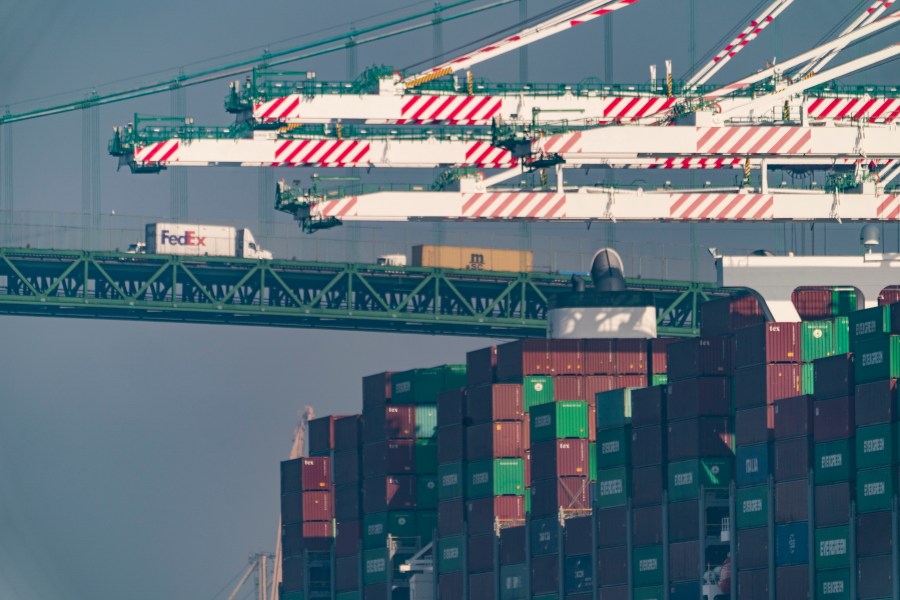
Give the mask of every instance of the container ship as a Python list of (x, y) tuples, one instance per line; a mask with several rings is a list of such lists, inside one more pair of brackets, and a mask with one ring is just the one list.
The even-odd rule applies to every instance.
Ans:
[(768, 322), (753, 295), (714, 300), (701, 306), (701, 337), (685, 339), (525, 339), (467, 353), (465, 363), (370, 375), (362, 380), (361, 414), (323, 417), (309, 422), (309, 456), (281, 463), (282, 559), (281, 600), (396, 600), (539, 600), (894, 599), (900, 598), (897, 483), (900, 476), (897, 382), (900, 372), (900, 306), (896, 291), (885, 290), (877, 307), (858, 311), (852, 289), (811, 289), (794, 292), (802, 323)]

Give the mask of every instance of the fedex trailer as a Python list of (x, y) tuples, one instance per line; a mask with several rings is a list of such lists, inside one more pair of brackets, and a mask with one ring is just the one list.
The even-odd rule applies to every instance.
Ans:
[(146, 252), (153, 254), (164, 254), (188, 256), (203, 256), (234, 257), (272, 260), (272, 252), (258, 248), (250, 229), (198, 224), (168, 223), (153, 223), (147, 225), (145, 230)]

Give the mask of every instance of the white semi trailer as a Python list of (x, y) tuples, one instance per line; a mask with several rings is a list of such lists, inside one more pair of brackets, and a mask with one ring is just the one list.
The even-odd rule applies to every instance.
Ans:
[(145, 226), (145, 247), (141, 248), (139, 244), (133, 244), (128, 252), (137, 253), (166, 254), (172, 255), (232, 257), (272, 260), (272, 252), (259, 248), (250, 229), (224, 226), (176, 223), (152, 223)]

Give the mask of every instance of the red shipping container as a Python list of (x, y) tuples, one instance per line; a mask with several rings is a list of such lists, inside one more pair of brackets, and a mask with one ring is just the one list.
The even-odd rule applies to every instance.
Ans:
[[(496, 536), (493, 532), (483, 533), (484, 534), (469, 535), (467, 543), (466, 566), (472, 580), (472, 573), (479, 573), (494, 570), (494, 547)], [(477, 599), (481, 596), (473, 596)]]
[(535, 516), (545, 516), (558, 514), (560, 508), (567, 510), (585, 510), (590, 509), (590, 481), (588, 477), (562, 477), (554, 479), (536, 480), (532, 482), (531, 491), (531, 514)]
[(648, 352), (649, 354), (648, 366), (650, 375), (667, 374), (668, 370), (667, 352), (669, 346), (679, 342), (678, 338), (656, 338), (649, 340)]
[(497, 357), (497, 380), (501, 382), (520, 382), (525, 375), (553, 375), (549, 349), (549, 340), (541, 338), (529, 338), (508, 343), (498, 346)]
[(668, 512), (669, 542), (678, 542), (699, 540), (700, 536), (699, 500), (688, 500), (685, 501), (669, 503)]
[[(554, 401), (585, 401), (585, 388), (583, 376), (555, 376), (553, 380)], [(614, 380), (614, 376), (608, 376), (609, 379)]]
[(302, 493), (302, 513), (304, 521), (328, 521), (334, 517), (333, 491), (306, 491)]
[(358, 450), (361, 443), (361, 415), (352, 415), (350, 416), (340, 417), (335, 423), (334, 429), (335, 445), (335, 451), (339, 452), (351, 450)]
[(462, 424), (465, 416), (466, 390), (461, 388), (440, 392), (437, 397), (437, 407), (438, 423), (440, 427)]
[(809, 479), (800, 479), (792, 481), (776, 483), (775, 490), (776, 523), (781, 524), (809, 521)]
[(669, 345), (667, 349), (668, 381), (674, 381), (703, 376), (727, 376), (733, 372), (733, 338), (729, 336), (707, 338), (692, 338), (678, 341)]
[(803, 395), (780, 400), (774, 406), (774, 434), (776, 439), (783, 439), (802, 436), (811, 436), (813, 432), (814, 419), (813, 412), (813, 396)]
[(855, 422), (857, 427), (894, 422), (898, 420), (897, 379), (891, 379), (856, 385), (855, 390)]
[[(703, 417), (703, 418), (672, 422), (668, 426), (668, 461), (674, 461), (700, 458), (719, 457), (733, 457), (734, 440), (730, 419), (726, 417)], [(633, 445), (632, 456), (636, 452)]]
[(802, 364), (760, 364), (735, 370), (734, 379), (734, 406), (738, 409), (771, 404), (785, 398), (797, 396), (802, 393)]
[(584, 355), (584, 373), (587, 375), (616, 375), (616, 362), (614, 350), (614, 343), (612, 339), (589, 339), (584, 341), (583, 349)]
[(646, 375), (648, 371), (647, 364), (648, 349), (647, 340), (643, 339), (614, 339), (614, 347), (616, 366), (616, 374), (621, 375)]
[(495, 587), (494, 583), (495, 577), (495, 573), (491, 571), (482, 573), (470, 573), (468, 579), (469, 598), (472, 599), (496, 600), (495, 595)]
[(631, 408), (632, 418), (631, 422), (633, 427), (639, 427), (651, 425), (660, 425), (666, 421), (667, 385), (658, 385), (646, 388), (633, 390), (631, 394)]
[(361, 522), (358, 520), (338, 520), (336, 524), (335, 554), (339, 557), (349, 556), (357, 554), (361, 546), (360, 542), (361, 536)]
[(638, 507), (633, 509), (632, 516), (632, 534), (634, 546), (649, 546), (663, 544), (663, 528), (662, 505), (650, 505), (652, 506)]
[(735, 353), (735, 367), (739, 368), (766, 363), (801, 363), (801, 340), (799, 323), (764, 323), (766, 324), (741, 329), (735, 333), (734, 343)]
[[(619, 375), (613, 389), (629, 388), (642, 388), (648, 386), (648, 379), (646, 375), (637, 375), (633, 374), (631, 375)], [(610, 391), (598, 389), (597, 392), (604, 391)]]
[(301, 483), (303, 490), (331, 490), (332, 486), (331, 465), (331, 459), (328, 457), (306, 457), (301, 459), (301, 466), (302, 470)]
[(576, 400), (585, 401), (590, 404), (594, 404), (596, 394), (626, 387), (645, 387), (647, 383), (646, 375), (624, 375), (620, 376), (604, 375), (593, 375), (580, 377), (572, 376), (554, 377), (554, 401)]
[(776, 567), (776, 600), (794, 600), (815, 597), (815, 592), (810, 595), (809, 582), (809, 564), (800, 564), (798, 565)]
[(632, 503), (635, 507), (655, 505), (662, 503), (662, 494), (665, 484), (665, 467), (661, 465), (654, 465), (654, 466), (635, 468), (631, 470), (632, 484)]
[[(443, 599), (461, 599), (465, 597), (464, 580), (464, 574), (461, 570), (460, 572), (442, 573), (438, 576), (439, 597)], [(364, 600), (370, 600), (367, 596)]]
[(357, 482), (335, 486), (334, 498), (335, 510), (335, 517), (339, 520), (357, 520), (361, 518), (362, 512), (361, 484)]
[(769, 442), (772, 438), (774, 407), (769, 405), (735, 411), (735, 433), (736, 443), (742, 445), (750, 445)]
[(558, 593), (560, 581), (559, 580), (559, 567), (558, 556), (557, 554), (542, 556), (536, 556), (532, 558), (532, 580), (531, 591), (532, 595), (536, 595)]
[(593, 537), (592, 516), (584, 516), (567, 519), (564, 527), (565, 545), (565, 556), (574, 556), (590, 554), (593, 546)]
[(833, 315), (832, 288), (825, 288), (802, 287), (793, 290), (791, 299), (794, 306), (800, 316), (801, 320), (811, 320), (830, 319)]
[(308, 436), (309, 452), (310, 456), (319, 456), (326, 455), (334, 449), (335, 441), (334, 437), (335, 435), (334, 425), (336, 420), (344, 417), (340, 416), (327, 416), (313, 419), (308, 422)]
[(814, 404), (814, 434), (816, 442), (822, 442), (843, 439), (848, 439), (855, 434), (855, 410), (853, 397), (840, 397), (826, 400), (817, 400)]
[(391, 386), (390, 382), (391, 372), (384, 372), (373, 375), (363, 377), (362, 383), (363, 389), (363, 409), (365, 413), (368, 410), (378, 408), (388, 403), (391, 397)]
[(468, 423), (477, 424), (488, 422), (511, 420), (524, 420), (523, 392), (521, 384), (493, 384), (467, 390), (466, 407), (466, 414), (468, 418)]
[(857, 556), (873, 556), (883, 554), (890, 554), (892, 550), (892, 516), (891, 511), (881, 511), (883, 512), (862, 513), (857, 516), (857, 542), (856, 546)]
[(357, 482), (362, 479), (360, 454), (358, 449), (348, 450), (349, 451), (336, 452), (334, 458), (334, 480), (335, 484), (340, 484)]
[(461, 424), (456, 424), (452, 425), (439, 427), (437, 436), (438, 444), (438, 462), (444, 464), (464, 461), (465, 456), (465, 427)]
[[(386, 474), (401, 474), (410, 473), (415, 471), (415, 440), (392, 440), (386, 443), (386, 465), (387, 469)], [(366, 473), (371, 476), (376, 473)]]
[(388, 510), (398, 510), (410, 508), (415, 506), (416, 492), (415, 476), (407, 475), (394, 475), (390, 476), (366, 478), (363, 483), (363, 508), (366, 514), (384, 512)]
[(590, 457), (589, 452), (589, 441), (585, 439), (562, 439), (536, 443), (531, 449), (531, 473), (535, 480), (554, 478), (564, 476), (584, 476), (589, 474)]
[(815, 519), (816, 527), (825, 527), (849, 524), (850, 516), (850, 504), (854, 497), (854, 489), (849, 482), (839, 482), (832, 484), (815, 486)]
[(343, 592), (359, 590), (359, 567), (360, 557), (357, 553), (356, 555), (338, 557), (335, 561), (335, 591), (339, 593)]
[(809, 437), (800, 437), (775, 441), (774, 472), (776, 481), (786, 481), (808, 477), (814, 455), (812, 444), (813, 440)]
[(731, 412), (731, 383), (729, 378), (723, 377), (702, 377), (668, 383), (667, 413), (669, 421), (694, 418), (702, 416), (729, 416)]
[(627, 545), (627, 529), (626, 508), (622, 506), (597, 510), (597, 531), (596, 536), (598, 548), (604, 548)]
[[(597, 416), (596, 403), (591, 401), (588, 405), (588, 441), (591, 443), (596, 443), (597, 439)], [(528, 445), (530, 448), (530, 437), (527, 438)]]
[[(765, 569), (768, 563), (769, 531), (767, 527), (738, 530), (736, 539), (737, 567), (741, 573), (751, 569)], [(740, 598), (763, 598), (763, 596), (745, 595), (741, 593)]]
[(900, 287), (894, 286), (889, 286), (881, 291), (878, 298), (878, 305), (881, 306), (889, 305), (900, 302)]
[(763, 323), (765, 319), (764, 313), (758, 301), (753, 295), (747, 295), (722, 298), (702, 303), (700, 307), (700, 324), (702, 337), (719, 336), (731, 334), (742, 328)]
[(854, 357), (852, 353), (821, 358), (813, 361), (814, 395), (817, 399), (826, 399), (836, 397), (854, 395), (855, 376)]
[(312, 549), (310, 546), (310, 540), (322, 539), (326, 539), (329, 545), (334, 539), (334, 530), (333, 521), (327, 520), (325, 521), (304, 521), (302, 524), (302, 534), (306, 544), (307, 549)]
[(583, 340), (577, 339), (549, 339), (549, 347), (551, 372), (558, 375), (580, 375), (584, 373), (584, 355)]
[(471, 426), (466, 428), (466, 458), (471, 461), (484, 460), (495, 458), (523, 458), (525, 450), (522, 421), (505, 421), (503, 422), (485, 423)]
[(475, 387), (492, 383), (495, 381), (495, 373), (497, 361), (497, 346), (487, 347), (466, 353), (466, 378), (467, 387)]
[(631, 456), (631, 466), (638, 467), (663, 464), (665, 460), (666, 436), (664, 426), (655, 425), (655, 426), (632, 428)]
[(388, 439), (414, 439), (416, 428), (416, 405), (388, 405), (385, 410), (385, 422), (384, 437)]
[(627, 584), (628, 575), (630, 568), (628, 557), (627, 547), (622, 546), (620, 547), (604, 548), (597, 551), (598, 566), (596, 573), (599, 586), (615, 586)]
[(438, 504), (438, 533), (440, 537), (452, 536), (462, 534), (466, 511), (466, 506), (463, 498), (456, 498), (447, 500), (440, 500)]
[(859, 558), (858, 566), (857, 595), (862, 600), (870, 600), (891, 597), (893, 585), (892, 558), (891, 554)]
[(522, 526), (507, 527), (500, 530), (500, 564), (504, 566), (521, 564), (526, 561), (526, 528), (523, 524)]
[(489, 533), (494, 531), (495, 521), (499, 521), (502, 526), (512, 526), (524, 524), (525, 514), (524, 496), (495, 496), (468, 500), (466, 504), (466, 520), (468, 524), (468, 531), (470, 535)]

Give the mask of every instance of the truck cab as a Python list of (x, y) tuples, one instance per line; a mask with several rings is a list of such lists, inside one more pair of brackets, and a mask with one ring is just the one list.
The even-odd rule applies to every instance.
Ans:
[(382, 255), (377, 258), (376, 264), (380, 266), (407, 266), (407, 259), (405, 254), (385, 254), (387, 255)]
[(273, 256), (271, 252), (260, 248), (249, 229), (244, 228), (239, 230), (239, 237), (238, 242), (240, 250), (240, 257), (251, 259), (272, 260)]
[(147, 246), (145, 242), (134, 242), (136, 243), (131, 243), (126, 251), (127, 254), (147, 254)]

